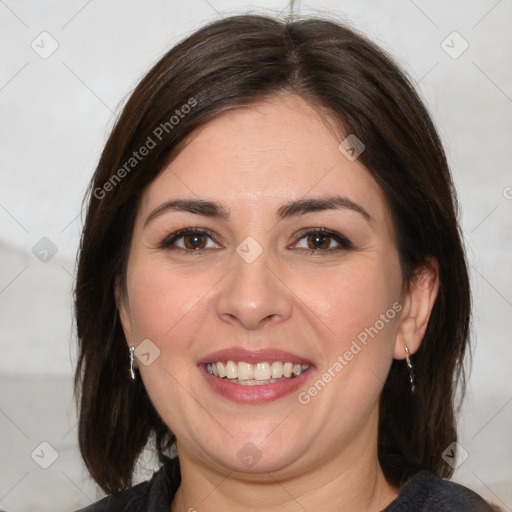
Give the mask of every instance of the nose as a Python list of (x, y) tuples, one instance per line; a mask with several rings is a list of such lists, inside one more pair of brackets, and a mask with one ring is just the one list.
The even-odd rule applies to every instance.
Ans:
[(255, 330), (270, 323), (284, 321), (291, 316), (293, 308), (292, 297), (289, 288), (277, 277), (278, 273), (269, 266), (264, 252), (256, 261), (248, 263), (236, 255), (234, 266), (225, 279), (216, 304), (218, 316), (224, 321), (240, 325), (249, 330)]

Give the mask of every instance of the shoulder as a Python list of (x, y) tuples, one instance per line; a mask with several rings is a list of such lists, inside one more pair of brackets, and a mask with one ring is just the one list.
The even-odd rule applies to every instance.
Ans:
[(152, 478), (148, 481), (140, 483), (128, 489), (113, 494), (104, 498), (99, 501), (75, 512), (169, 512), (173, 497), (179, 483), (175, 478), (176, 472), (175, 464), (169, 463), (163, 466), (153, 474)]
[(417, 473), (407, 480), (400, 491), (399, 496), (382, 512), (403, 512), (413, 510), (419, 512), (493, 512), (492, 507), (477, 494), (471, 490), (459, 484), (442, 479), (431, 472), (422, 470)]
[(151, 486), (151, 481), (143, 482), (128, 489), (115, 493), (100, 500), (75, 512), (133, 512), (142, 510)]

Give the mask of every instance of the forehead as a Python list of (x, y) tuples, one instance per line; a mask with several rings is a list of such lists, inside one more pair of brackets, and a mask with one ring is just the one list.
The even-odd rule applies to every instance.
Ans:
[(303, 198), (337, 194), (364, 205), (373, 217), (380, 217), (387, 222), (389, 217), (382, 193), (374, 178), (358, 160), (350, 161), (338, 147), (344, 137), (327, 116), (298, 96), (289, 94), (276, 97), (264, 102), (224, 113), (195, 131), (190, 137), (184, 148), (145, 191), (141, 206), (142, 214), (173, 198), (211, 199), (225, 204), (230, 210), (242, 212), (246, 210), (262, 212), (277, 209), (283, 202)]

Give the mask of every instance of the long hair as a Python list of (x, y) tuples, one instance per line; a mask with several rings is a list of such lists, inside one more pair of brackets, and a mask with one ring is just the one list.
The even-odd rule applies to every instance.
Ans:
[[(417, 392), (411, 397), (406, 366), (400, 361), (394, 361), (381, 395), (378, 451), (381, 467), (390, 482), (399, 482), (412, 467), (424, 467), (445, 478), (453, 472), (440, 455), (456, 438), (455, 403), (457, 382), (463, 375), (463, 360), (469, 337), (470, 295), (468, 274), (457, 217), (456, 197), (443, 148), (429, 114), (406, 76), (383, 51), (355, 31), (328, 20), (314, 18), (279, 21), (266, 16), (233, 16), (205, 26), (166, 53), (140, 82), (127, 102), (107, 142), (90, 185), (87, 214), (80, 247), (75, 295), (75, 308), (79, 353), (74, 385), (79, 405), (79, 446), (87, 468), (98, 484), (109, 493), (129, 487), (138, 457), (150, 439), (154, 439), (162, 462), (175, 438), (154, 409), (140, 378), (133, 384), (128, 377), (128, 352), (115, 301), (115, 282), (124, 281), (133, 227), (140, 196), (185, 144), (188, 135), (223, 112), (251, 105), (281, 92), (291, 92), (329, 113), (344, 134), (355, 134), (367, 147), (359, 158), (381, 188), (392, 215), (404, 283), (409, 283), (416, 269), (434, 259), (439, 263), (440, 287), (421, 347), (412, 358), (417, 380)], [(150, 144), (148, 137), (155, 145), (142, 159), (134, 158), (134, 152)]]

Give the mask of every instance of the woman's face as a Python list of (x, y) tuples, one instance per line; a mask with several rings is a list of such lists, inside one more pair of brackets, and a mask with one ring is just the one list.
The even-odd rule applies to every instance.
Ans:
[(282, 476), (300, 472), (343, 455), (348, 462), (376, 448), (379, 396), (394, 356), (399, 358), (404, 348), (397, 341), (402, 294), (402, 280), (389, 210), (378, 185), (354, 154), (339, 149), (340, 139), (325, 118), (298, 96), (283, 95), (252, 107), (226, 113), (195, 132), (188, 145), (144, 192), (136, 220), (127, 271), (126, 292), (120, 300), (121, 317), (129, 345), (138, 346), (140, 374), (157, 411), (177, 437), (179, 455), (209, 467), (255, 474), (267, 472)]

